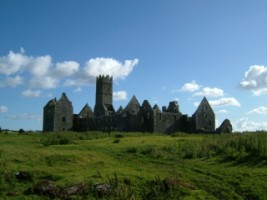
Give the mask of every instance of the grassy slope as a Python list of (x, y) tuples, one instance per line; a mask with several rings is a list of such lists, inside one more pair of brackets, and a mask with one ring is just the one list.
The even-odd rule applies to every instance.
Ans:
[[(167, 177), (172, 177), (179, 181), (184, 191), (183, 196), (184, 199), (267, 199), (267, 172), (266, 161), (257, 161), (249, 162), (248, 158), (241, 162), (237, 162), (233, 159), (228, 160), (224, 160), (218, 155), (206, 157), (194, 156), (185, 160), (186, 155), (182, 151), (184, 146), (190, 145), (183, 150), (187, 151), (191, 148), (195, 148), (194, 142), (202, 141), (203, 137), (207, 137), (211, 138), (215, 136), (187, 135), (182, 135), (178, 137), (174, 137), (159, 135), (147, 135), (133, 134), (119, 138), (113, 136), (96, 139), (98, 137), (86, 138), (83, 140), (74, 140), (74, 144), (45, 146), (40, 142), (44, 136), (39, 134), (23, 135), (10, 135), (0, 135), (0, 168), (1, 176), (0, 197), (7, 197), (11, 190), (14, 194), (10, 199), (19, 198), (23, 196), (23, 192), (29, 188), (35, 183), (43, 179), (50, 179), (55, 181), (60, 186), (70, 185), (83, 182), (98, 183), (107, 182), (109, 177), (113, 177), (115, 172), (119, 179), (130, 179), (132, 183), (135, 193), (134, 197), (138, 199), (142, 193), (144, 185), (149, 181), (159, 178), (163, 179)], [(18, 171), (26, 171), (31, 172), (34, 176), (33, 182), (20, 182), (15, 179), (14, 174)], [(36, 197), (35, 196), (24, 196), (26, 198)]]

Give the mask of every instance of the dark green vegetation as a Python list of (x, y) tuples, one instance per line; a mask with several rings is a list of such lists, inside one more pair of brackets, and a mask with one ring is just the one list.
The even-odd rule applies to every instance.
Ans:
[(62, 133), (36, 134), (0, 134), (0, 199), (47, 199), (51, 198), (60, 199), (267, 199), (267, 133), (256, 133), (221, 135), (191, 135), (179, 133), (171, 135), (164, 135), (133, 133), (70, 133)]

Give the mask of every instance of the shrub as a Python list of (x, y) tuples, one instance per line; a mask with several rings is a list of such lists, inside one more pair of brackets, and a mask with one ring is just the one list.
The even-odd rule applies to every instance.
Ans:
[(126, 152), (129, 153), (137, 153), (138, 149), (138, 147), (132, 146), (131, 146), (127, 148)]
[(150, 145), (149, 146), (145, 146), (140, 150), (141, 154), (146, 155), (153, 155), (155, 152), (156, 151), (154, 147)]
[(120, 141), (120, 139), (115, 139), (114, 138), (113, 143), (119, 143)]
[(24, 129), (19, 129), (18, 133), (20, 134), (24, 134), (25, 133)]
[(48, 133), (50, 134), (46, 134), (41, 140), (41, 143), (45, 146), (53, 145), (57, 145), (72, 144), (74, 141), (73, 135), (69, 133)]
[(176, 199), (178, 200), (184, 198), (182, 197), (186, 195), (186, 190), (174, 182), (173, 183), (166, 181), (168, 179), (161, 180), (159, 176), (158, 176), (154, 178), (156, 179), (154, 180), (146, 181), (142, 187), (142, 194), (141, 192), (142, 199), (149, 199), (153, 200), (166, 199)]
[(118, 134), (120, 133), (116, 134), (115, 133), (115, 138), (122, 138), (123, 136), (123, 134)]

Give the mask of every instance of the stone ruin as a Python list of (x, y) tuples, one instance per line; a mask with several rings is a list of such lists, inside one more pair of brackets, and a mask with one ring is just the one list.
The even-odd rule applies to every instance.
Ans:
[(216, 130), (217, 133), (232, 133), (233, 128), (232, 127), (231, 123), (229, 119), (225, 119), (220, 126), (220, 128), (219, 126)]
[[(194, 114), (190, 118), (187, 114), (182, 114), (179, 109), (179, 105), (177, 101), (173, 101), (169, 103), (168, 107), (164, 106), (160, 109), (157, 104), (152, 107), (147, 99), (141, 105), (135, 96), (133, 96), (125, 108), (120, 106), (116, 112), (113, 106), (113, 78), (109, 76), (103, 76), (101, 75), (96, 78), (96, 94), (94, 110), (86, 103), (79, 114), (73, 114), (73, 108), (72, 103), (67, 97), (66, 93), (63, 93), (60, 99), (52, 99), (44, 106), (43, 113), (43, 132), (56, 131), (65, 131), (69, 130), (81, 132), (90, 131), (109, 131), (146, 132), (169, 133), (180, 132), (195, 133), (199, 132), (204, 133), (215, 133), (215, 114), (206, 97), (204, 97)], [(232, 127), (230, 122), (227, 118), (217, 130), (220, 134), (224, 132), (228, 133), (232, 132)]]

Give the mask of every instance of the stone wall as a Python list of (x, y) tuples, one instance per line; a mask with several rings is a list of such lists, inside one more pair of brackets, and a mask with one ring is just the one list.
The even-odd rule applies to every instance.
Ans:
[(196, 111), (192, 116), (193, 124), (192, 124), (194, 132), (215, 132), (215, 115), (206, 97), (204, 97)]
[(62, 131), (71, 130), (73, 126), (73, 109), (72, 104), (68, 99), (65, 93), (63, 93), (56, 106), (55, 119), (55, 130), (60, 131)]
[(43, 131), (62, 131), (71, 130), (73, 127), (73, 109), (72, 104), (68, 99), (65, 93), (64, 92), (58, 102), (56, 99), (53, 99), (48, 102), (44, 108), (43, 129)]
[(154, 115), (154, 127), (153, 132), (168, 133), (170, 133), (178, 131), (180, 128), (180, 121), (181, 115), (177, 113), (163, 112), (155, 112)]
[(57, 103), (56, 99), (54, 99), (50, 100), (44, 107), (43, 118), (43, 131), (47, 132), (48, 131), (54, 131), (54, 125), (55, 111), (55, 107)]

